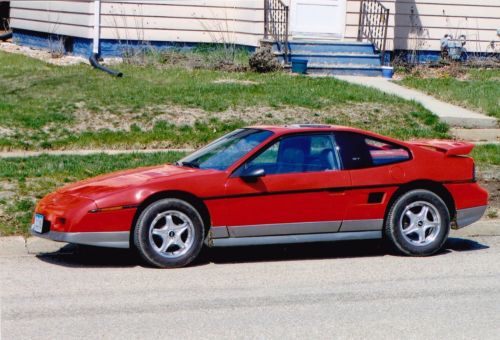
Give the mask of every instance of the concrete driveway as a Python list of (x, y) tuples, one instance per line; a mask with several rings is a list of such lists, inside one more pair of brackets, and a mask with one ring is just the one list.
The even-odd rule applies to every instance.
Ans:
[[(143, 267), (134, 255), (126, 251), (67, 246), (57, 253), (33, 255), (4, 251), (0, 257), (1, 279), (1, 339), (135, 338), (154, 339), (162, 337), (191, 338), (401, 338), (409, 339), (448, 338), (498, 338), (500, 331), (500, 237), (491, 232), (500, 227), (492, 223), (490, 232), (475, 233), (473, 228), (467, 235), (462, 231), (454, 233), (441, 254), (426, 258), (412, 258), (390, 255), (375, 241), (207, 250), (195, 266), (176, 270), (160, 270)], [(470, 236), (476, 234), (492, 236)]]

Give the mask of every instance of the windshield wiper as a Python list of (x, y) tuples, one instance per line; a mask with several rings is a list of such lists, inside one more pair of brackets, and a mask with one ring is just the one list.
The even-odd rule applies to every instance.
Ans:
[(193, 168), (199, 168), (199, 164), (195, 162), (183, 162), (177, 161), (175, 164), (178, 166), (183, 166)]

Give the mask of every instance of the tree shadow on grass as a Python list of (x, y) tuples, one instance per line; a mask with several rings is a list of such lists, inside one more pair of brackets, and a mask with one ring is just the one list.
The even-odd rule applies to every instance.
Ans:
[[(378, 257), (395, 254), (379, 240), (367, 240), (365, 241), (347, 241), (282, 245), (253, 246), (220, 248), (204, 248), (199, 257), (189, 266), (193, 267), (206, 265), (210, 263), (219, 264), (258, 262), (339, 259), (370, 257)], [(143, 266), (147, 267), (136, 251), (131, 250), (103, 248), (85, 246), (67, 245), (57, 252), (37, 255), (38, 259), (45, 262), (66, 267), (82, 267), (101, 268), (120, 267), (124, 268), (129, 267)], [(488, 246), (471, 239), (450, 238), (446, 243), (443, 249), (438, 255), (444, 255), (454, 252), (475, 251), (488, 249)]]

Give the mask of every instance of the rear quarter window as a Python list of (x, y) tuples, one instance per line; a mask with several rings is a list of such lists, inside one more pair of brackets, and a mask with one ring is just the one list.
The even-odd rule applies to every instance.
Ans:
[(372, 160), (373, 166), (382, 165), (396, 163), (411, 159), (408, 150), (398, 145), (369, 138), (365, 138), (365, 141), (368, 147)]
[(350, 132), (337, 132), (335, 135), (342, 161), (344, 169), (359, 169), (397, 163), (408, 160), (412, 157), (407, 149), (399, 145), (367, 136), (362, 134)]

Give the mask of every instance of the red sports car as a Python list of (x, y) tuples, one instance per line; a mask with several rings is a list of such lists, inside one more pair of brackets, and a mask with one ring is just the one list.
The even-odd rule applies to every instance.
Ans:
[(472, 144), (449, 141), (424, 141), (404, 142), (354, 128), (317, 125), (293, 125), (281, 127), (261, 126), (240, 129), (226, 135), (172, 165), (164, 165), (117, 172), (72, 184), (46, 196), (37, 205), (32, 227), (34, 235), (58, 241), (98, 246), (124, 248), (134, 247), (149, 264), (160, 267), (178, 267), (187, 265), (198, 255), (204, 243), (211, 247), (386, 238), (400, 253), (419, 256), (434, 254), (442, 248), (450, 229), (464, 227), (480, 219), (487, 207), (488, 193), (476, 183), (474, 161), (466, 155), (474, 148)]

